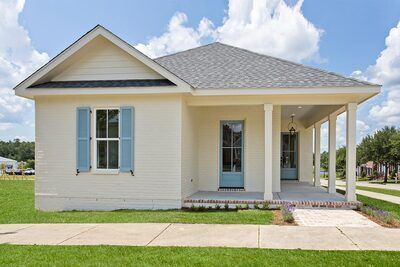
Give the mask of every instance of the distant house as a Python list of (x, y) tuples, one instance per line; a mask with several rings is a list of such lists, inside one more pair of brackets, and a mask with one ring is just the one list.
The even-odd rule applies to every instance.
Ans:
[(17, 170), (18, 168), (18, 162), (16, 160), (10, 159), (4, 157), (0, 157), (0, 166), (5, 166), (1, 168), (0, 173), (1, 173), (5, 170)]
[(373, 161), (369, 161), (364, 164), (361, 164), (361, 165), (357, 167), (357, 175), (362, 177), (363, 173), (368, 177), (372, 176), (373, 174), (375, 165)]
[[(336, 118), (343, 112), (347, 113), (347, 130), (346, 201), (355, 201), (356, 147), (356, 117), (358, 105), (378, 94), (381, 86), (224, 44), (217, 42), (152, 60), (106, 29), (99, 25), (83, 36), (41, 68), (14, 88), (16, 95), (35, 100), (36, 179), (35, 188), (36, 208), (43, 210), (107, 210), (132, 208), (149, 209), (163, 209), (180, 208), (188, 197), (206, 191), (218, 197), (229, 191), (231, 195), (240, 197), (240, 193), (265, 201), (273, 201), (284, 197), (285, 189), (282, 185), (287, 182), (300, 189), (303, 184), (320, 186), (320, 146), (321, 124), (329, 120), (329, 196), (335, 195), (336, 167)], [(304, 194), (304, 199), (313, 200), (311, 196)], [(314, 146), (316, 167), (313, 163)]]

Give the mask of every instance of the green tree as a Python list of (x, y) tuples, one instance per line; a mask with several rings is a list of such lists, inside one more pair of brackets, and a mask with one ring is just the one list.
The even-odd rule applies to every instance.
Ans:
[(345, 177), (346, 173), (346, 147), (343, 146), (336, 150), (336, 169), (339, 177)]
[(357, 147), (358, 162), (363, 163), (369, 161), (373, 161), (376, 163), (381, 164), (385, 166), (385, 171), (384, 182), (387, 182), (389, 165), (397, 165), (400, 161), (400, 135), (399, 131), (395, 127), (391, 127), (385, 126), (384, 128), (376, 132), (375, 134), (366, 136)]
[(364, 137), (360, 143), (357, 147), (357, 164), (360, 164), (358, 165), (365, 163), (369, 161), (373, 161), (374, 157), (375, 159), (374, 152), (375, 154), (373, 144), (374, 140), (374, 136), (369, 135), (365, 137)]
[(29, 159), (28, 161), (27, 159), (26, 168), (36, 169), (35, 168), (35, 160)]
[(327, 151), (323, 151), (320, 156), (321, 170), (326, 171), (328, 171), (328, 153)]
[(35, 146), (34, 142), (19, 141), (21, 140), (17, 139), (16, 139), (12, 141), (0, 141), (0, 156), (16, 160), (20, 162), (21, 161), (27, 162), (29, 160), (34, 160), (34, 154)]
[(392, 160), (395, 167), (394, 171), (394, 175), (396, 176), (398, 172), (398, 166), (400, 163), (400, 132), (399, 130), (392, 136), (391, 143), (391, 152), (390, 152)]
[(385, 126), (384, 128), (376, 132), (373, 139), (372, 145), (374, 160), (376, 162), (385, 165), (385, 171), (384, 182), (387, 183), (389, 165), (394, 162), (392, 155), (393, 148), (392, 147), (392, 140), (398, 132), (395, 127), (391, 127)]

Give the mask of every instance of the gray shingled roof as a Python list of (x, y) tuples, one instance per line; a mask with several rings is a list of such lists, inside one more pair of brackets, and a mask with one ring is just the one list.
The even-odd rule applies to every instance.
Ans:
[(218, 88), (277, 88), (300, 87), (349, 87), (370, 86), (375, 84), (344, 77), (340, 75), (280, 59), (256, 53), (247, 50), (216, 42), (211, 44), (187, 50), (155, 59), (156, 62), (194, 87), (207, 89)]
[(98, 88), (121, 87), (141, 87), (164, 86), (175, 86), (175, 84), (166, 79), (144, 79), (140, 80), (98, 80), (76, 81), (58, 81), (48, 82), (31, 86), (28, 88)]

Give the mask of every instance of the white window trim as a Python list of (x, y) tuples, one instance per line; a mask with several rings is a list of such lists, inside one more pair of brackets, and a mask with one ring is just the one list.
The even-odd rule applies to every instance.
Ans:
[[(120, 137), (120, 129), (121, 131), (120, 122), (120, 108), (118, 107), (96, 107), (98, 108), (94, 108), (94, 136), (93, 140), (94, 154), (93, 160), (94, 158), (94, 173), (97, 174), (119, 174), (120, 170)], [(97, 138), (97, 110), (118, 110), (118, 138)], [(118, 168), (116, 169), (101, 169), (97, 168), (97, 141), (102, 141), (100, 140), (107, 141), (118, 141)], [(108, 117), (107, 119), (106, 130), (108, 136)], [(108, 152), (108, 142), (107, 144), (107, 154)], [(108, 163), (108, 153), (107, 155), (107, 165)]]

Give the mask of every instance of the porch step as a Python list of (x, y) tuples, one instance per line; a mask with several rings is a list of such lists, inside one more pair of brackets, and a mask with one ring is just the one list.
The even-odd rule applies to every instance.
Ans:
[(236, 205), (240, 205), (247, 204), (250, 208), (254, 208), (255, 204), (261, 206), (267, 203), (270, 208), (278, 208), (285, 204), (289, 204), (295, 207), (308, 208), (327, 208), (350, 209), (358, 209), (362, 205), (359, 201), (354, 202), (340, 201), (298, 201), (276, 200), (232, 200), (210, 199), (192, 199), (188, 198), (183, 201), (183, 208), (189, 208), (193, 206), (199, 207), (197, 206), (211, 207), (215, 207), (216, 205), (223, 206), (226, 204), (228, 204), (230, 208), (234, 208)]

